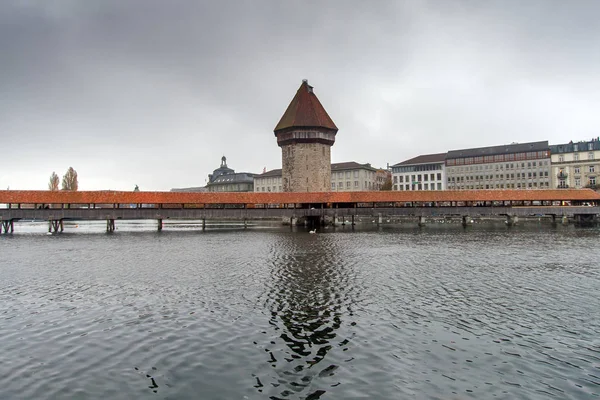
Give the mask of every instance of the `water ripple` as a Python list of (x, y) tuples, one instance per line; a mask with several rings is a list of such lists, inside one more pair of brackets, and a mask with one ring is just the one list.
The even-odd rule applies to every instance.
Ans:
[(157, 396), (164, 398), (269, 398), (273, 399), (420, 398), (438, 399), (455, 398), (588, 398), (600, 396), (600, 270), (596, 250), (600, 233), (596, 230), (475, 227), (465, 230), (454, 227), (355, 229), (338, 228), (312, 235), (304, 231), (274, 228), (201, 232), (184, 229), (159, 233), (120, 223), (122, 230), (112, 236), (93, 232), (92, 227), (81, 226), (84, 234), (71, 233), (49, 237), (32, 232), (1, 237), (0, 328), (0, 384), (7, 399), (98, 398), (124, 399)]

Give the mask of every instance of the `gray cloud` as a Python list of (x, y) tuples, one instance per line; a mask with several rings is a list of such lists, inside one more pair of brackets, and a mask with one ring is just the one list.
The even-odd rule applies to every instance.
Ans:
[(600, 80), (600, 30), (596, 22), (600, 3), (549, 1), (472, 1), (378, 2), (284, 2), (266, 1), (212, 2), (147, 0), (86, 2), (72, 0), (50, 1), (9, 1), (0, 12), (0, 136), (11, 151), (0, 159), (0, 187), (43, 189), (52, 170), (62, 174), (71, 165), (80, 173), (80, 189), (130, 189), (137, 183), (144, 190), (167, 190), (172, 187), (202, 185), (224, 153), (235, 170), (255, 172), (280, 167), (280, 152), (272, 131), (303, 78), (308, 78), (320, 99), (340, 129), (332, 154), (333, 162), (354, 160), (382, 167), (419, 154), (466, 147), (549, 139), (553, 144), (599, 136)]

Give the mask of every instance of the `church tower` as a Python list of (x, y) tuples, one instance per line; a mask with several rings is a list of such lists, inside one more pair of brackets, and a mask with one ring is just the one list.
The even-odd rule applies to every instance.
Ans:
[(307, 80), (303, 81), (300, 87), (274, 130), (277, 141), (282, 150), (282, 188), (284, 192), (326, 192), (331, 190), (331, 147), (334, 143), (338, 129), (321, 104)]

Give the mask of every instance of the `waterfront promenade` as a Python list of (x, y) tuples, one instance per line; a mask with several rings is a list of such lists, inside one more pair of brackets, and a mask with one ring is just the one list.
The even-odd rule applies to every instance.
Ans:
[(417, 223), (422, 224), (430, 217), (462, 217), (464, 223), (477, 216), (504, 216), (508, 224), (512, 224), (514, 218), (530, 216), (550, 216), (554, 221), (558, 218), (572, 218), (577, 222), (589, 224), (594, 222), (600, 213), (600, 194), (590, 189), (572, 189), (568, 190), (487, 190), (465, 191), (428, 191), (400, 192), (396, 191), (358, 192), (290, 193), (188, 193), (166, 192), (70, 191), (0, 191), (0, 203), (5, 205), (0, 211), (3, 233), (14, 232), (14, 222), (21, 220), (49, 220), (50, 230), (61, 231), (64, 220), (107, 220), (107, 231), (114, 231), (115, 220), (157, 220), (160, 231), (163, 219), (233, 219), (244, 220), (275, 218), (289, 219), (290, 223), (300, 220), (309, 221), (312, 225), (341, 219), (353, 224), (356, 216), (371, 216), (380, 221), (386, 217), (415, 217)]

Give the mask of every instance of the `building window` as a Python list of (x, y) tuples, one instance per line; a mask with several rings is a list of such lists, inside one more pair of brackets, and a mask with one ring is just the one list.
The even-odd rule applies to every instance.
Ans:
[(580, 167), (574, 167), (574, 173), (579, 174), (580, 172)]
[(558, 158), (559, 163), (560, 162), (564, 162), (564, 156), (560, 155)]
[(590, 165), (589, 168), (589, 172), (593, 173), (594, 171), (595, 173), (595, 167), (594, 165)]
[(350, 188), (351, 186), (351, 182), (350, 181), (346, 181), (346, 188)]
[(428, 183), (425, 183), (424, 186), (424, 190), (429, 190), (428, 185)]
[(357, 188), (359, 187), (359, 181), (354, 181), (354, 187)]
[(574, 161), (579, 161), (579, 155), (580, 154), (576, 153), (574, 155)]
[(596, 185), (596, 178), (594, 177), (589, 177), (589, 185), (593, 187), (594, 186)]
[(354, 172), (354, 178), (358, 178), (359, 174), (359, 171), (357, 170), (355, 171)]
[(580, 178), (575, 178), (575, 185), (576, 187), (580, 187), (581, 183)]
[(398, 179), (399, 177), (399, 183), (403, 183), (403, 176), (399, 176)]
[(595, 153), (592, 152), (588, 153), (588, 158), (589, 160), (593, 160), (594, 158), (594, 154)]

